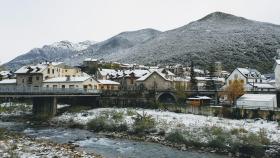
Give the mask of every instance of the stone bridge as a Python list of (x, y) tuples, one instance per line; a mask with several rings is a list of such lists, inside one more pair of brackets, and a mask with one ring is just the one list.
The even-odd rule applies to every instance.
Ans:
[(79, 101), (80, 102), (87, 102), (89, 105), (91, 102), (95, 102), (102, 92), (98, 90), (78, 89), (71, 89), (57, 88), (31, 87), (26, 87), (10, 86), (8, 87), (0, 87), (0, 98), (28, 98), (32, 99), (33, 104), (33, 108), (32, 108), (34, 116), (39, 118), (50, 117), (54, 116), (56, 114), (57, 108), (57, 99), (59, 98), (63, 98), (68, 100), (71, 99), (71, 100), (75, 99)]

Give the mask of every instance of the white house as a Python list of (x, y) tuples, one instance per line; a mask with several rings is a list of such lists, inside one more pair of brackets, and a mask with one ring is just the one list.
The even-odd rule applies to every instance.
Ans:
[(240, 80), (244, 83), (244, 87), (246, 91), (257, 90), (269, 91), (274, 88), (267, 84), (266, 78), (256, 69), (244, 68), (236, 68), (228, 77), (226, 80), (226, 86), (230, 85), (234, 80)]
[(280, 89), (280, 59), (277, 59), (274, 66), (275, 80), (275, 87), (278, 89)]
[(277, 103), (276, 94), (244, 94), (244, 95), (237, 99), (236, 105), (238, 108), (251, 109), (257, 109), (268, 110), (272, 110), (276, 108), (277, 108)]
[(90, 76), (80, 77), (72, 77), (69, 76), (65, 77), (59, 77), (48, 79), (44, 81), (43, 82), (43, 87), (50, 88), (66, 88), (87, 89), (97, 89), (98, 87), (98, 82), (91, 77)]

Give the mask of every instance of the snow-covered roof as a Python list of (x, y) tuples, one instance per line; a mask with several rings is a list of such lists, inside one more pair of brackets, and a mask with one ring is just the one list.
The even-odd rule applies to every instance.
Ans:
[(0, 80), (0, 84), (16, 84), (16, 79), (6, 79), (1, 81)]
[(65, 63), (61, 62), (51, 62), (51, 65), (56, 66), (63, 64)]
[(99, 60), (97, 59), (91, 58), (87, 58), (83, 61), (91, 61), (95, 62)]
[(83, 82), (91, 78), (90, 76), (85, 76), (81, 77), (68, 77), (70, 78), (66, 77), (59, 77), (48, 79), (42, 82), (47, 83), (59, 83), (63, 82), (61, 83), (74, 82)]
[(98, 80), (99, 83), (102, 84), (116, 85), (119, 85), (120, 83), (114, 81), (108, 80)]
[(213, 99), (207, 96), (194, 96), (196, 97), (187, 98), (190, 100), (208, 100)]
[(237, 99), (237, 101), (270, 101), (276, 97), (276, 94), (244, 94), (244, 95)]
[(152, 71), (152, 72), (147, 74), (136, 80), (137, 81), (144, 81), (148, 78), (153, 74), (156, 73), (160, 76), (165, 80), (168, 81), (172, 81), (168, 79), (164, 76), (165, 75), (157, 71)]
[(257, 88), (264, 88), (269, 89), (273, 89), (276, 88), (272, 85), (267, 83), (253, 83), (255, 84), (251, 83), (247, 86), (249, 86), (253, 87), (253, 86)]
[(115, 74), (116, 72), (116, 70), (112, 69), (103, 69), (99, 70), (99, 71), (102, 76), (110, 75), (111, 74)]
[(132, 73), (134, 73), (135, 77), (138, 78), (142, 77), (142, 76), (147, 74), (150, 73), (148, 70), (135, 69), (136, 70), (124, 70), (126, 71), (117, 70), (117, 71), (113, 69), (103, 69), (99, 71), (102, 76), (106, 76), (107, 75), (113, 78), (117, 78), (125, 76), (126, 77), (127, 77)]
[(179, 83), (179, 81), (183, 82), (187, 82), (190, 81), (190, 78), (176, 77), (172, 80), (174, 81), (178, 81)]
[(10, 75), (12, 73), (9, 71), (0, 71), (0, 75), (5, 76)]
[(261, 77), (261, 73), (257, 70), (256, 69), (244, 68), (237, 68), (237, 70), (245, 76), (247, 77), (260, 78)]
[(280, 64), (280, 59), (276, 59), (278, 60), (275, 60), (277, 64)]
[(42, 73), (48, 66), (49, 65), (42, 64), (38, 64), (34, 66), (24, 66), (19, 69), (15, 72), (15, 74), (19, 74), (32, 73)]

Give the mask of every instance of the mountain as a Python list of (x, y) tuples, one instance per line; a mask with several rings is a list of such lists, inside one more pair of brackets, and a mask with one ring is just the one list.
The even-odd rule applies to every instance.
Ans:
[(206, 16), (198, 21), (192, 22), (186, 25), (176, 29), (164, 32), (155, 38), (147, 42), (117, 54), (112, 54), (106, 58), (131, 63), (162, 63), (166, 64), (179, 63), (188, 64), (192, 59), (196, 65), (203, 67), (209, 65), (211, 61), (221, 61), (226, 70), (230, 71), (237, 67), (248, 67), (255, 68), (262, 72), (271, 72), (274, 61), (273, 59), (276, 55), (276, 51), (280, 46), (280, 26), (272, 24), (254, 21), (221, 12), (216, 12)]
[(198, 20), (181, 27), (171, 30), (163, 32), (151, 29), (146, 29), (121, 33), (107, 40), (92, 44), (87, 44), (81, 47), (75, 44), (66, 42), (66, 44), (59, 42), (54, 46), (45, 46), (42, 48), (36, 48), (25, 54), (16, 58), (5, 65), (13, 69), (17, 66), (39, 61), (42, 60), (60, 60), (73, 65), (81, 63), (84, 59), (89, 57), (129, 63), (154, 64), (170, 64), (181, 63), (187, 65), (192, 59), (196, 66), (207, 67), (213, 61), (221, 61), (225, 69), (230, 71), (237, 67), (248, 67), (255, 68), (262, 72), (272, 72), (273, 59), (276, 55), (276, 51), (280, 46), (280, 26), (268, 23), (259, 22), (220, 12), (214, 12)]
[(76, 52), (83, 50), (97, 42), (90, 41), (86, 41), (77, 43), (72, 43), (68, 41), (59, 41), (61, 42), (57, 42), (50, 45), (46, 45), (41, 48), (35, 48), (31, 50), (27, 53), (19, 56), (9, 62), (3, 65), (8, 69), (15, 70), (19, 68), (24, 65), (33, 64), (38, 63), (44, 61), (61, 61), (65, 59), (76, 55)]
[(109, 39), (102, 42), (96, 43), (97, 42), (86, 41), (78, 43), (72, 43), (68, 41), (62, 41), (54, 43), (50, 45), (46, 45), (41, 48), (35, 48), (23, 55), (17, 57), (11, 61), (3, 65), (7, 68), (14, 70), (24, 65), (36, 63), (44, 61), (63, 61), (68, 64), (73, 65), (77, 65), (81, 63), (85, 58), (89, 57), (93, 57), (100, 58), (105, 57), (110, 54), (120, 52), (124, 50), (143, 43), (148, 41), (154, 38), (162, 32), (152, 29), (144, 29), (142, 30), (126, 32), (121, 33)]

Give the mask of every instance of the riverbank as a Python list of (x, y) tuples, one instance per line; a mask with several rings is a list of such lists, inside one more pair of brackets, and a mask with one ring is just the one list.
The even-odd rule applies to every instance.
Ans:
[[(167, 111), (144, 109), (136, 109), (122, 108), (118, 109), (110, 108), (100, 108), (98, 109), (87, 110), (76, 113), (65, 113), (60, 116), (56, 117), (51, 120), (52, 124), (59, 125), (65, 125), (71, 128), (86, 128), (93, 131), (102, 133), (110, 137), (121, 138), (145, 141), (154, 142), (173, 147), (182, 150), (194, 149), (205, 152), (214, 152), (231, 156), (242, 157), (246, 156), (265, 157), (279, 157), (279, 146), (280, 132), (278, 122), (271, 122), (263, 120), (234, 120), (208, 116), (202, 116), (190, 114), (181, 114)], [(140, 134), (135, 131), (135, 117), (139, 116), (143, 118), (143, 114), (155, 121), (155, 126), (148, 130), (143, 130), (144, 133)], [(92, 127), (88, 127), (93, 120), (94, 126)]]
[[(51, 127), (58, 128), (63, 127), (66, 129), (76, 128), (77, 129), (84, 129), (108, 138), (137, 141), (142, 142), (151, 142), (178, 149), (180, 151), (196, 151), (200, 153), (217, 153), (228, 156), (233, 157), (255, 156), (256, 157), (279, 157), (280, 149), (279, 145), (280, 137), (280, 129), (277, 122), (261, 120), (234, 120), (216, 117), (177, 113), (167, 111), (147, 109), (117, 108), (103, 108), (91, 109), (78, 106), (73, 106), (67, 113), (64, 109), (62, 114), (47, 121), (38, 121), (30, 119), (29, 111), (26, 116), (9, 114), (1, 118), (6, 121), (10, 120), (23, 122), (32, 128), (37, 128), (37, 126)], [(84, 141), (91, 141), (89, 137)]]
[(57, 144), (50, 141), (44, 140), (38, 140), (18, 133), (12, 132), (2, 129), (0, 129), (0, 157), (10, 157), (17, 158), (15, 157), (27, 158), (31, 158), (29, 157), (35, 158), (39, 157), (52, 158), (64, 157), (73, 158), (101, 158), (101, 156), (89, 153), (83, 152), (85, 151), (80, 151), (76, 149), (79, 146), (72, 144)]

